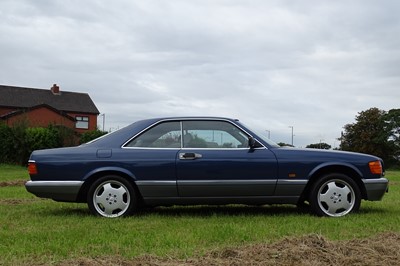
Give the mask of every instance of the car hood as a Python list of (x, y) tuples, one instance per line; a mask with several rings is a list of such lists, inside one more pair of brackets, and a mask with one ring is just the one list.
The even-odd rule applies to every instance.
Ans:
[(271, 149), (278, 159), (292, 159), (296, 158), (301, 159), (319, 159), (323, 161), (325, 159), (341, 161), (371, 161), (378, 160), (382, 161), (382, 159), (378, 157), (372, 155), (360, 153), (344, 151), (328, 150), (319, 149), (303, 148), (282, 147), (278, 148)]

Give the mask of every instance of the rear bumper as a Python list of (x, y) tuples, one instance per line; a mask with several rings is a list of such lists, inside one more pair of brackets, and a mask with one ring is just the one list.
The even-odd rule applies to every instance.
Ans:
[(84, 181), (28, 181), (25, 185), (27, 191), (39, 197), (44, 198), (50, 198), (57, 201), (70, 202), (76, 202), (80, 189)]
[(380, 178), (378, 179), (363, 179), (364, 185), (366, 189), (367, 196), (367, 200), (373, 201), (377, 201), (381, 200), (385, 193), (388, 192), (388, 183), (389, 183), (388, 179), (384, 178)]

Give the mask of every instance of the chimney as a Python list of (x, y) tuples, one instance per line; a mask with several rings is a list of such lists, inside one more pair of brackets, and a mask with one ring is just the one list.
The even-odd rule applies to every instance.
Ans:
[(53, 86), (51, 88), (51, 92), (55, 95), (60, 95), (60, 90), (59, 86), (56, 85), (58, 84), (53, 84)]

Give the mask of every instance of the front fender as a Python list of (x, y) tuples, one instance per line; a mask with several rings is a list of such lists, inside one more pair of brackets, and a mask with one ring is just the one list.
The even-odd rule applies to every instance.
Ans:
[(313, 169), (309, 172), (308, 178), (309, 180), (317, 173), (323, 170), (324, 169), (340, 168), (344, 169), (343, 168), (349, 169), (355, 172), (358, 176), (362, 177), (363, 175), (359, 169), (353, 165), (349, 163), (341, 162), (326, 162), (318, 165)]

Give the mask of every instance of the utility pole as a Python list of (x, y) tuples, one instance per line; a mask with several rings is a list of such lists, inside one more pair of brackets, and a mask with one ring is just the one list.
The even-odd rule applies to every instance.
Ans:
[(102, 130), (104, 133), (105, 123), (105, 113), (101, 114), (101, 115), (103, 118)]
[(294, 146), (293, 143), (293, 138), (294, 134), (293, 133), (294, 127), (293, 126), (289, 126), (290, 129), (291, 127), (291, 145)]

